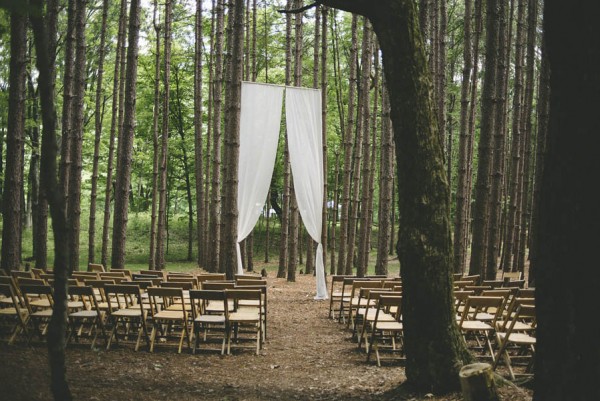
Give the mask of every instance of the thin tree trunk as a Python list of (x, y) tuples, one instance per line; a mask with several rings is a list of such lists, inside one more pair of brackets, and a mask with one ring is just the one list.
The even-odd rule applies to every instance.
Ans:
[(393, 175), (393, 143), (392, 130), (390, 118), (390, 106), (385, 81), (382, 97), (382, 116), (380, 164), (379, 219), (379, 229), (377, 258), (375, 268), (375, 274), (388, 274), (388, 258), (390, 238), (392, 233), (391, 226), (391, 219), (393, 206), (392, 199)]
[(321, 84), (322, 124), (323, 161), (323, 170), (325, 175), (324, 180), (324, 192), (322, 219), (322, 226), (321, 241), (323, 252), (324, 271), (327, 271), (327, 261), (328, 239), (327, 231), (328, 211), (327, 203), (329, 195), (328, 192), (328, 152), (327, 129), (327, 109), (328, 75), (327, 54), (328, 50), (327, 41), (327, 31), (328, 7), (321, 6), (320, 10), (322, 15), (321, 22)]
[[(372, 32), (368, 21), (365, 17), (363, 28), (363, 34), (361, 70), (361, 96), (359, 117), (362, 121), (362, 154), (361, 158), (362, 166), (360, 188), (361, 192), (360, 199), (360, 213), (358, 217), (360, 220), (360, 229), (358, 237), (358, 253), (357, 276), (362, 277), (367, 273), (367, 266), (369, 246), (368, 243), (370, 227), (369, 222), (369, 214), (368, 205), (370, 193), (370, 167), (371, 153), (370, 116), (370, 92), (373, 51), (373, 47)], [(355, 178), (355, 194), (358, 194), (358, 186), (359, 182)], [(352, 211), (358, 213), (358, 207), (354, 207)], [(355, 241), (349, 242), (352, 245)], [(358, 201), (359, 197), (354, 198)]]
[(95, 136), (92, 175), (92, 181), (90, 201), (89, 223), (88, 232), (88, 263), (94, 263), (95, 259), (96, 208), (97, 193), (100, 150), (100, 145), (102, 130), (103, 89), (104, 59), (104, 55), (106, 43), (106, 30), (108, 14), (108, 0), (103, 0), (102, 7), (102, 21), (100, 39), (100, 44), (98, 52), (98, 73), (96, 85), (95, 108)]
[(155, 269), (162, 270), (166, 268), (165, 253), (165, 246), (167, 239), (167, 230), (166, 226), (167, 216), (167, 183), (168, 161), (168, 151), (170, 131), (170, 92), (171, 58), (171, 40), (172, 10), (172, 0), (166, 0), (165, 5), (164, 46), (163, 97), (161, 150), (159, 164), (159, 203), (157, 222)]
[(196, 221), (197, 243), (197, 266), (203, 266), (205, 262), (205, 237), (204, 226), (205, 222), (203, 218), (205, 211), (204, 170), (203, 169), (202, 110), (202, 62), (203, 52), (202, 17), (202, 1), (196, 0), (195, 30), (194, 77), (194, 146), (196, 197)]
[(463, 273), (466, 263), (466, 239), (467, 223), (466, 218), (469, 206), (467, 202), (468, 180), (467, 174), (469, 161), (468, 150), (469, 138), (470, 131), (468, 123), (469, 107), (469, 95), (472, 66), (472, 50), (471, 29), (472, 7), (472, 0), (465, 0), (464, 25), (463, 29), (464, 33), (463, 66), (461, 88), (460, 136), (459, 141), (458, 171), (454, 228), (454, 256), (453, 269), (455, 273)]
[[(289, 237), (289, 230), (291, 213), (290, 212), (291, 205), (290, 196), (290, 167), (287, 135), (286, 131), (285, 136), (283, 166), (283, 195), (282, 216), (281, 214), (279, 265), (277, 276), (279, 278), (283, 278), (287, 275), (289, 260), (289, 245), (288, 241)], [(290, 16), (286, 14), (286, 45), (285, 82), (287, 86), (291, 84), (291, 63), (292, 52), (291, 48), (292, 32), (292, 20)], [(287, 7), (289, 10), (292, 6), (292, 0), (287, 0)]]
[(155, 57), (154, 92), (153, 121), (153, 161), (152, 184), (151, 217), (149, 247), (149, 257), (148, 266), (151, 271), (156, 268), (156, 239), (157, 234), (156, 230), (157, 216), (158, 188), (159, 148), (159, 139), (160, 131), (159, 127), (160, 103), (160, 94), (161, 48), (160, 44), (161, 32), (162, 27), (159, 21), (160, 16), (158, 8), (158, 2), (155, 0), (154, 5), (153, 24), (156, 37)]
[(119, 153), (117, 160), (117, 171), (114, 210), (111, 268), (125, 268), (125, 249), (128, 214), (128, 203), (130, 190), (131, 168), (135, 122), (136, 87), (137, 81), (137, 63), (140, 20), (140, 0), (131, 0), (129, 19), (129, 27), (127, 57), (127, 65), (125, 78), (124, 115), (123, 133), (120, 138)]
[[(267, 263), (269, 262), (270, 237), (270, 207), (268, 202), (267, 201), (265, 205), (266, 215), (266, 221), (265, 246), (264, 244), (265, 249), (265, 253), (264, 262)], [(269, 192), (267, 198), (268, 199), (270, 199), (271, 195), (271, 191), (269, 188)]]
[(115, 143), (115, 138), (119, 128), (118, 113), (119, 105), (122, 100), (120, 90), (121, 84), (124, 80), (121, 67), (123, 63), (122, 59), (125, 48), (125, 33), (127, 22), (127, 0), (121, 0), (121, 5), (119, 19), (119, 24), (114, 71), (112, 103), (111, 110), (111, 122), (109, 144), (109, 150), (107, 164), (107, 173), (105, 194), (102, 242), (101, 265), (108, 266), (108, 248), (111, 212), (111, 196), (113, 192), (113, 170)]
[(346, 129), (344, 133), (344, 172), (342, 186), (342, 211), (340, 219), (340, 240), (339, 245), (337, 274), (342, 274), (347, 273), (347, 258), (352, 262), (352, 255), (348, 254), (349, 242), (348, 238), (349, 236), (350, 200), (352, 165), (352, 153), (354, 146), (354, 137), (353, 132), (355, 128), (355, 96), (357, 76), (356, 68), (357, 60), (357, 26), (358, 16), (352, 15), (352, 34), (350, 55), (348, 63), (349, 68), (348, 112), (347, 116)]
[(522, 132), (521, 127), (523, 80), (523, 43), (525, 32), (524, 24), (525, 0), (519, 0), (517, 10), (517, 28), (515, 46), (515, 67), (512, 112), (513, 110), (512, 133), (512, 141), (509, 191), (508, 195), (509, 199), (508, 206), (507, 223), (503, 250), (504, 254), (502, 258), (503, 262), (502, 268), (504, 272), (512, 270), (511, 265), (515, 247), (518, 201), (519, 173), (521, 161), (521, 154)]
[(211, 194), (212, 198), (210, 213), (209, 242), (209, 256), (208, 271), (217, 271), (219, 267), (220, 250), (221, 212), (221, 197), (220, 184), (221, 162), (221, 137), (222, 99), (223, 77), (223, 55), (224, 23), (224, 0), (217, 0), (216, 7), (215, 58), (213, 92), (213, 119), (212, 123), (213, 127), (212, 176)]
[(81, 200), (82, 149), (83, 143), (84, 117), (84, 104), (86, 73), (86, 57), (85, 24), (87, 0), (82, 0), (77, 3), (75, 19), (76, 26), (75, 31), (76, 41), (72, 106), (72, 129), (70, 151), (71, 170), (69, 174), (69, 192), (67, 210), (70, 244), (70, 261), (69, 265), (70, 271), (79, 271), (79, 255)]

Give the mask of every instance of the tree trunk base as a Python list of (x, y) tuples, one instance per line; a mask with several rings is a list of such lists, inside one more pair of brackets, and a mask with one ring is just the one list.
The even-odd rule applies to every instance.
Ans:
[(465, 401), (500, 401), (496, 391), (493, 372), (491, 365), (484, 363), (474, 363), (472, 364), (466, 365), (460, 370), (459, 375), (463, 397)]

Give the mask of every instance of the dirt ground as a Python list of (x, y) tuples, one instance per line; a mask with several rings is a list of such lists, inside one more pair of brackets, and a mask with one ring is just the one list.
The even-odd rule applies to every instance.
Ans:
[[(313, 276), (299, 275), (296, 283), (289, 283), (284, 279), (268, 278), (269, 287), (268, 340), (258, 357), (250, 350), (234, 350), (232, 355), (222, 356), (216, 352), (205, 352), (194, 355), (186, 348), (180, 355), (172, 347), (158, 347), (152, 354), (143, 347), (136, 353), (132, 345), (120, 344), (109, 351), (102, 349), (92, 350), (80, 344), (70, 344), (67, 351), (68, 379), (75, 400), (354, 400), (462, 400), (461, 394), (438, 396), (430, 394), (421, 395), (411, 394), (401, 386), (405, 379), (403, 361), (387, 362), (379, 369), (373, 361), (367, 364), (364, 352), (358, 350), (345, 326), (327, 318), (329, 301), (314, 301), (315, 284)], [(13, 401), (51, 400), (47, 352), (44, 344), (26, 345), (22, 342), (11, 346), (0, 344), (0, 400)], [(526, 388), (507, 385), (498, 388), (502, 400), (532, 400), (532, 391)]]

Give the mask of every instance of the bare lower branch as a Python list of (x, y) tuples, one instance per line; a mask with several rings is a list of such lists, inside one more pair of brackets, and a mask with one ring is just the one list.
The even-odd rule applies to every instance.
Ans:
[(322, 4), (322, 1), (315, 1), (314, 3), (304, 6), (300, 8), (287, 10), (283, 9), (277, 10), (279, 13), (286, 14), (297, 14), (318, 6)]

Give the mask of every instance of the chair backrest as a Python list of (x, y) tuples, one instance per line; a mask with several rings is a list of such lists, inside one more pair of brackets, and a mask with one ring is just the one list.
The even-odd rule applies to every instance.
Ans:
[(506, 272), (503, 270), (502, 272), (501, 279), (505, 281), (518, 281), (523, 279), (523, 272), (518, 271), (514, 272)]
[(267, 285), (267, 280), (252, 280), (254, 279), (249, 280), (243, 279), (239, 279), (235, 281), (235, 287), (254, 286)]
[(237, 282), (238, 279), (249, 280), (264, 280), (264, 277), (260, 276), (261, 275), (242, 274), (236, 274), (235, 273), (234, 278)]
[(468, 285), (462, 288), (465, 290), (470, 291), (474, 291), (475, 293), (475, 295), (480, 295), (482, 291), (487, 290), (491, 290), (492, 288), (491, 286), (481, 285)]
[(167, 281), (170, 282), (187, 282), (191, 283), (192, 287), (192, 288), (196, 289), (199, 287), (198, 282), (198, 280), (193, 276), (188, 276), (168, 275), (167, 277)]
[(102, 264), (92, 263), (88, 263), (88, 272), (104, 272), (106, 271), (103, 265)]
[(31, 272), (32, 272), (35, 278), (40, 278), (40, 274), (44, 274), (46, 272), (42, 269), (38, 268), (31, 268)]
[(11, 270), (10, 273), (14, 278), (35, 278), (33, 272), (31, 271), (25, 271), (15, 270)]
[(99, 274), (96, 272), (73, 272), (71, 276), (71, 277), (76, 279), (81, 282), (85, 282), (86, 279), (99, 279)]
[(201, 289), (212, 290), (218, 290), (233, 289), (235, 286), (235, 282), (231, 281), (204, 281), (206, 282), (202, 282)]
[(186, 308), (183, 295), (183, 289), (179, 288), (163, 287), (148, 287), (147, 291), (151, 306), (150, 310), (153, 317), (160, 311), (168, 308), (174, 305), (181, 305), (182, 316), (185, 316)]
[(108, 312), (114, 310), (113, 305), (120, 309), (127, 309), (139, 305), (140, 309), (142, 308), (141, 293), (139, 286), (135, 285), (109, 284), (104, 284), (104, 291), (109, 305)]
[(219, 281), (226, 280), (226, 274), (224, 273), (203, 273), (197, 275), (197, 278), (201, 286), (203, 285), (201, 284), (207, 281)]
[(13, 303), (14, 304), (18, 306), (19, 304), (16, 294), (12, 285), (8, 283), (0, 283), (0, 295), (11, 299)]
[(489, 286), (493, 288), (499, 288), (503, 286), (504, 282), (503, 280), (483, 280), (482, 285)]
[(20, 291), (23, 296), (28, 309), (31, 312), (33, 308), (30, 304), (31, 297), (46, 299), (48, 300), (50, 306), (52, 306), (54, 301), (52, 287), (47, 284), (40, 285), (32, 284), (24, 284), (19, 286)]
[(189, 295), (192, 306), (192, 315), (194, 319), (198, 316), (205, 313), (206, 307), (209, 301), (218, 302), (222, 302), (222, 307), (224, 312), (226, 312), (228, 307), (228, 303), (226, 301), (226, 295), (224, 290), (190, 290)]
[(132, 278), (132, 274), (131, 270), (127, 269), (110, 269), (109, 273), (110, 272), (117, 272), (124, 273), (124, 275), (130, 279)]
[(233, 301), (234, 305), (234, 310), (237, 306), (237, 303), (241, 300), (247, 300), (258, 301), (258, 305), (255, 306), (260, 310), (262, 309), (262, 291), (258, 289), (250, 289), (242, 288), (244, 289), (235, 288), (233, 289), (226, 289), (225, 291), (226, 299), (229, 301)]
[(193, 283), (189, 281), (161, 281), (160, 286), (160, 287), (165, 288), (174, 288), (184, 290), (190, 290), (194, 288)]
[(139, 274), (150, 275), (157, 277), (164, 278), (165, 276), (164, 272), (161, 270), (141, 270), (140, 269)]
[(505, 281), (503, 286), (506, 287), (512, 287), (525, 288), (526, 282), (525, 280), (513, 280), (509, 281)]
[(45, 285), (49, 283), (45, 280), (40, 278), (38, 278), (17, 277), (17, 283), (19, 286), (26, 285)]
[(377, 310), (375, 319), (377, 320), (381, 312), (391, 313), (392, 309), (395, 309), (394, 315), (397, 321), (401, 321), (402, 311), (402, 296), (397, 294), (390, 293), (388, 294), (380, 294), (378, 299), (377, 306)]
[(351, 298), (358, 297), (362, 288), (382, 288), (382, 280), (356, 280), (352, 282)]
[(519, 288), (517, 292), (517, 296), (521, 298), (535, 298), (535, 288)]
[(69, 286), (68, 292), (71, 297), (76, 297), (83, 303), (84, 309), (89, 310), (94, 310), (99, 312), (98, 304), (95, 295), (93, 287), (88, 285), (82, 286)]
[(484, 312), (494, 313), (494, 317), (490, 324), (493, 328), (497, 319), (502, 315), (502, 307), (504, 302), (504, 298), (499, 296), (498, 297), (486, 296), (469, 296), (466, 302), (460, 321), (459, 326), (462, 326), (463, 322), (467, 320), (477, 320), (477, 314)]
[(124, 272), (100, 272), (99, 275), (101, 279), (113, 279), (116, 283), (120, 283), (124, 281), (128, 281), (128, 278)]

